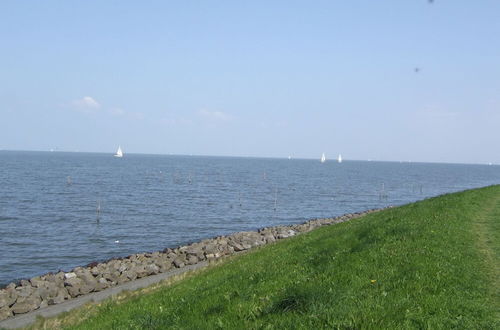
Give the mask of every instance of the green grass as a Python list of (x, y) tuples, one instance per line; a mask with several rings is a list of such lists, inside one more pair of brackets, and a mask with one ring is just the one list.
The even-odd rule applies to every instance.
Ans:
[(71, 329), (161, 329), (165, 328), (186, 329), (246, 328), (259, 329), (289, 328), (294, 329), (341, 328), (418, 328), (447, 329), (451, 328), (486, 329), (500, 328), (500, 269), (500, 185), (442, 196), (400, 207), (381, 211), (349, 222), (327, 227), (232, 258), (220, 265), (205, 270), (169, 285), (162, 286), (149, 292), (119, 300), (112, 300), (97, 307), (88, 307), (55, 320), (40, 320), (36, 327), (63, 327)]

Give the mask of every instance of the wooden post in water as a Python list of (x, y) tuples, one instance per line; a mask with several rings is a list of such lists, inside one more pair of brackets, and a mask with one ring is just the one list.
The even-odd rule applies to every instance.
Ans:
[(277, 188), (275, 188), (275, 192), (274, 207), (274, 211), (276, 211), (277, 207)]
[(100, 211), (101, 209), (100, 200), (97, 201), (96, 210), (96, 219), (98, 224), (100, 220)]
[(388, 196), (385, 191), (385, 183), (382, 183), (382, 188), (379, 194), (379, 200), (385, 200), (389, 197)]

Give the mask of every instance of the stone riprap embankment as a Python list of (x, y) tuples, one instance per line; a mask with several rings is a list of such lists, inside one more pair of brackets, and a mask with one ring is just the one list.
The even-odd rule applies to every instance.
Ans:
[(27, 280), (22, 280), (18, 283), (11, 283), (4, 288), (0, 290), (0, 321), (18, 314), (23, 314), (52, 305), (59, 304), (67, 300), (91, 293), (101, 291), (114, 286), (148, 276), (166, 272), (173, 268), (180, 268), (207, 260), (211, 260), (230, 255), (236, 252), (243, 251), (312, 230), (318, 227), (343, 222), (377, 210), (369, 210), (363, 212), (353, 213), (334, 218), (317, 219), (308, 221), (302, 224), (283, 226), (268, 227), (255, 231), (240, 232), (226, 236), (221, 236), (188, 245), (175, 248), (168, 248), (158, 252), (134, 254), (124, 258), (119, 258), (100, 263), (92, 263), (84, 267), (77, 267), (69, 272), (50, 273)]

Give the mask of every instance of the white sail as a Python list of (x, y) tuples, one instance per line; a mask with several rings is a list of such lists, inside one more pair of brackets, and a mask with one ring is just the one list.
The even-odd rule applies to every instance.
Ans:
[(113, 156), (118, 157), (120, 158), (123, 157), (123, 153), (120, 145), (115, 155)]
[(337, 162), (338, 160), (338, 163), (342, 163), (342, 157), (340, 153), (338, 156)]
[(326, 160), (326, 156), (324, 152), (323, 151), (321, 158), (321, 163), (324, 163)]

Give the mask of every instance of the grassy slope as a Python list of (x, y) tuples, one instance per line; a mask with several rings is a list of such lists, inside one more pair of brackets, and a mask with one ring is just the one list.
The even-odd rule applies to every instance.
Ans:
[(499, 270), (500, 260), (500, 185), (476, 190), (447, 195), (376, 213), (342, 224), (321, 228), (313, 232), (269, 246), (230, 260), (220, 267), (214, 267), (167, 287), (162, 287), (150, 293), (82, 310), (44, 326), (67, 325), (68, 319), (80, 319), (81, 323), (69, 326), (76, 329), (115, 328), (268, 328), (347, 328), (500, 328)]

